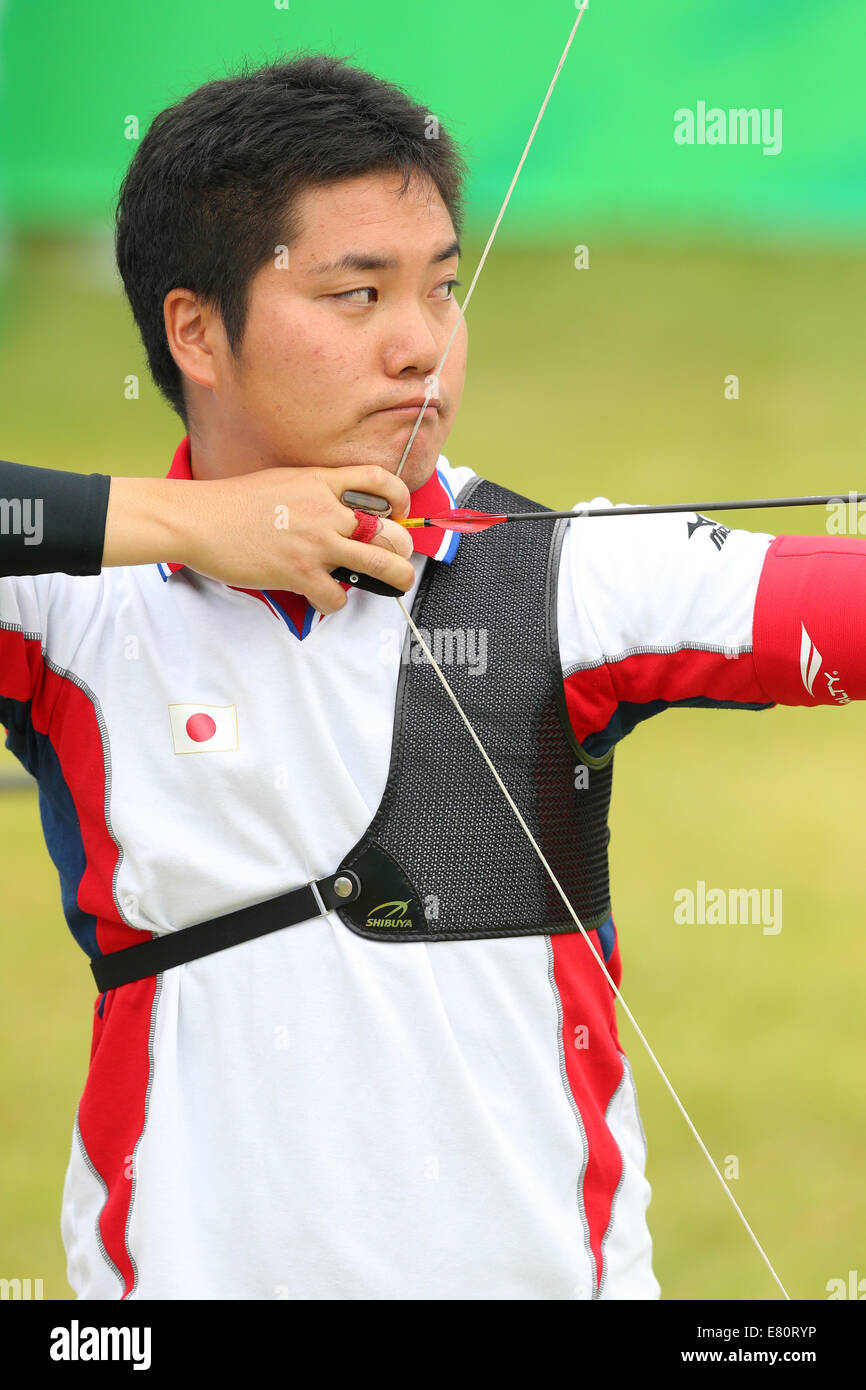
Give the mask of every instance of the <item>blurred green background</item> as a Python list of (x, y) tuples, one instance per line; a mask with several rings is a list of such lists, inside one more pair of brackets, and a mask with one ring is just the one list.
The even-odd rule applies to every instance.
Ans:
[[(860, 4), (769, 0), (718, 7), (591, 0), (468, 314), (471, 350), (466, 396), (447, 456), (556, 507), (601, 495), (632, 502), (865, 489), (862, 302), (866, 283), (866, 143), (861, 105), (866, 24)], [(862, 709), (671, 712), (639, 728), (619, 750), (611, 821), (614, 904), (624, 961), (623, 991), (717, 1160), (739, 1159), (734, 1191), (794, 1298), (825, 1298), (827, 1280), (866, 1273), (866, 1137), (860, 1079), (866, 1056), (866, 960), (860, 875)], [(0, 456), (29, 464), (128, 475), (164, 475), (183, 429), (149, 382), (143, 353), (113, 270), (110, 225), (118, 182), (134, 148), (123, 130), (237, 64), (306, 48), (341, 54), (404, 86), (454, 131), (472, 163), (464, 284), (472, 272), (576, 14), (568, 5), (445, 1), (433, 10), (396, 11), (383, 0), (323, 5), (153, 0), (148, 6), (0, 0)], [(0, 1037), (0, 1277), (43, 1278), (46, 1298), (68, 1298), (58, 1208), (76, 1104), (86, 1074), (94, 993), (86, 962), (64, 927), (56, 874), (42, 842), (36, 798), (30, 785), (0, 790), (0, 873), (4, 982)], [(625, 1020), (621, 1036), (636, 1074), (649, 1151), (656, 1270), (666, 1299), (774, 1298), (776, 1290)], [(765, 937), (758, 926), (675, 926), (673, 892), (696, 883), (783, 888), (784, 930)], [(673, 111), (698, 103), (783, 109), (783, 149), (675, 145)], [(824, 531), (820, 511), (722, 516), (761, 532)], [(127, 374), (140, 375), (141, 399), (124, 399)], [(724, 399), (727, 374), (739, 375), (740, 399)], [(19, 766), (3, 751), (0, 778), (14, 779)], [(576, 245), (589, 246), (589, 269), (574, 269)]]

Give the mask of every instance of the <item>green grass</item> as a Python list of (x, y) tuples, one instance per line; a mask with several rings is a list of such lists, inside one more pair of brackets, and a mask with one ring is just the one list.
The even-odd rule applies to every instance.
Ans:
[[(866, 950), (862, 909), (863, 709), (672, 712), (638, 729), (618, 752), (612, 814), (613, 902), (624, 960), (624, 993), (716, 1158), (737, 1155), (740, 1175), (731, 1186), (794, 1298), (823, 1298), (827, 1281), (864, 1267), (866, 1141), (860, 1080), (866, 1058)], [(592, 269), (576, 273), (570, 248), (496, 248), (469, 311), (470, 364), (460, 421), (446, 448), (450, 458), (557, 507), (603, 493), (616, 501), (661, 501), (862, 488), (863, 419), (861, 305), (866, 284), (866, 255), (813, 248), (773, 252), (747, 246), (620, 244), (599, 232), (591, 238)], [(75, 1107), (86, 1073), (93, 996), (89, 972), (62, 921), (56, 875), (44, 847), (33, 793), (0, 794), (5, 986), (0, 1028), (0, 1276), (43, 1277), (47, 1297), (69, 1297), (57, 1217)], [(75, 246), (44, 240), (20, 248), (0, 346), (1, 454), (26, 463), (114, 473), (164, 474), (181, 431), (150, 385), (128, 313), (116, 291), (88, 284)], [(635, 1071), (648, 1139), (656, 1270), (666, 1298), (772, 1298), (775, 1287), (624, 1018), (620, 1034)], [(672, 893), (700, 879), (711, 886), (754, 885), (783, 888), (784, 926), (777, 937), (748, 926), (676, 926)], [(821, 530), (824, 514), (787, 512), (726, 519), (764, 532)], [(741, 378), (741, 400), (724, 400), (723, 378), (733, 371)], [(141, 400), (124, 400), (124, 376), (140, 375)]]

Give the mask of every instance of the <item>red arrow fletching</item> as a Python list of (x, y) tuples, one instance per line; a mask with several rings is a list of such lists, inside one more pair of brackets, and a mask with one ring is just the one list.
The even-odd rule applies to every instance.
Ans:
[(504, 514), (493, 514), (467, 509), (455, 509), (445, 515), (426, 518), (429, 523), (440, 528), (465, 534), (481, 532), (498, 523), (504, 522), (509, 518)]

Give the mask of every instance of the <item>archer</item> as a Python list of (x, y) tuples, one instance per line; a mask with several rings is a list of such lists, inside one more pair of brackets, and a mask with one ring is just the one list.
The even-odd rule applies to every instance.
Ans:
[[(438, 515), (467, 500), (492, 512), (544, 511), (442, 454), (462, 397), (468, 339), (456, 299), (463, 163), (445, 128), (425, 139), (427, 112), (385, 81), (326, 57), (311, 57), (207, 84), (155, 119), (130, 164), (118, 205), (117, 260), (155, 381), (186, 427), (165, 480), (77, 477), (6, 464), (1, 489), (45, 499), (43, 545), (4, 542), (0, 705), (10, 747), (40, 782), (46, 839), (59, 871), (65, 916), (98, 981), (92, 1060), (78, 1112), (64, 1198), (63, 1227), (75, 1293), (84, 1298), (363, 1298), (654, 1298), (644, 1144), (629, 1064), (619, 1042), (613, 997), (622, 973), (607, 870), (607, 817), (615, 748), (641, 720), (677, 704), (752, 709), (831, 702), (825, 667), (853, 699), (866, 696), (861, 617), (845, 607), (861, 542), (725, 532), (723, 547), (682, 516), (561, 519), (540, 547), (530, 526), (462, 540), (443, 526), (407, 531), (390, 518), (360, 518), (340, 500), (347, 488), (382, 495), (397, 517)], [(339, 585), (333, 568), (355, 568), (399, 589), (425, 632), (455, 631), (467, 620), (488, 634), (483, 674), (455, 662), (451, 684), (485, 751), (475, 746), (430, 663), (400, 660), (407, 627), (396, 603)], [(489, 770), (507, 769), (508, 789), (564, 892), (553, 888)], [(125, 661), (117, 633), (138, 634), (140, 660)]]

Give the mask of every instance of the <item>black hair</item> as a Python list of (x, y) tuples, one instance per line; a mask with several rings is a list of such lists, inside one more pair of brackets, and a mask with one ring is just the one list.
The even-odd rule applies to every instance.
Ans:
[(182, 377), (169, 349), (163, 321), (163, 301), (170, 288), (188, 288), (219, 311), (232, 352), (238, 353), (244, 337), (249, 281), (281, 243), (288, 247), (298, 231), (294, 200), (304, 189), (374, 172), (401, 172), (403, 193), (416, 173), (434, 182), (460, 236), (466, 166), (456, 145), (428, 109), (415, 103), (403, 90), (341, 59), (319, 54), (307, 54), (253, 68), (245, 67), (236, 75), (208, 82), (155, 117), (131, 161), (118, 196), (115, 243), (117, 263), (155, 383), (186, 424)]

